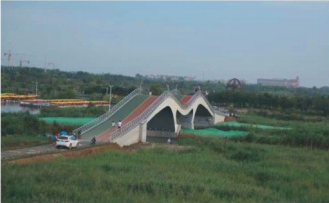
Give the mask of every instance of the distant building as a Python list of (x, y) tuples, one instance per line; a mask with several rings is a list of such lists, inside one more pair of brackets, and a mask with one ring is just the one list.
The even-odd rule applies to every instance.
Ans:
[(194, 80), (194, 77), (190, 76), (177, 76), (161, 75), (145, 75), (145, 78), (159, 80), (165, 80), (180, 81), (189, 81)]
[(291, 87), (295, 87), (293, 88), (299, 87), (299, 78), (297, 75), (296, 79), (257, 79), (257, 84), (267, 86), (278, 86)]

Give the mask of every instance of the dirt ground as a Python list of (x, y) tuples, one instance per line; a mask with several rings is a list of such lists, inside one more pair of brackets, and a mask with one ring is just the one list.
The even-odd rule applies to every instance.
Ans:
[(112, 150), (128, 151), (126, 152), (132, 151), (139, 147), (139, 146), (143, 144), (139, 143), (138, 143), (127, 147), (122, 147), (122, 149), (119, 145), (115, 144), (106, 144), (98, 146), (97, 145), (92, 147), (85, 148), (74, 150), (69, 150), (65, 151), (46, 154), (41, 154), (35, 155), (28, 157), (14, 159), (6, 160), (1, 161), (4, 163), (17, 163), (22, 164), (35, 162), (42, 161), (47, 161), (60, 157), (72, 157), (87, 156), (95, 154), (100, 152)]

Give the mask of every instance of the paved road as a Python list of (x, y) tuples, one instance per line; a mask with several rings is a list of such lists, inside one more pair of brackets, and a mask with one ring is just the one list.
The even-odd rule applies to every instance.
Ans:
[[(1, 154), (1, 159), (7, 159), (12, 158), (16, 156), (19, 156), (28, 155), (42, 153), (56, 151), (64, 151), (69, 149), (58, 149), (53, 146), (54, 145), (48, 144), (46, 145), (44, 145), (32, 147), (18, 149), (12, 150), (2, 151)], [(84, 147), (86, 147), (90, 145), (90, 140), (79, 140), (79, 148)]]

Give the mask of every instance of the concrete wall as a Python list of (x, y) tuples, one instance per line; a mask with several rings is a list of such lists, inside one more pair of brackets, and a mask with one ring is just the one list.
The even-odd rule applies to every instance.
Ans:
[(147, 137), (159, 137), (168, 138), (172, 138), (176, 137), (176, 136), (175, 132), (171, 131), (159, 131), (151, 130), (147, 130)]
[[(134, 128), (134, 129), (130, 131), (126, 134), (114, 140), (113, 142), (116, 143), (121, 147), (126, 146), (130, 146), (132, 144), (139, 143), (137, 142), (141, 141), (141, 137), (140, 132), (141, 132), (140, 127), (141, 129), (141, 125), (138, 126)], [(146, 141), (146, 136), (145, 139)]]
[(224, 122), (225, 118), (225, 116), (224, 115), (214, 114), (214, 116), (213, 123), (214, 121), (213, 125), (217, 125), (216, 124)]

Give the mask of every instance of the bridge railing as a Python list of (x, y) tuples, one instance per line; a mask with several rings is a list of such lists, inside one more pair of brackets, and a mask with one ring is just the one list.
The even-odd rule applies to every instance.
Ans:
[(210, 108), (213, 113), (221, 115), (226, 115), (227, 112), (223, 109), (216, 107), (216, 108), (210, 104), (210, 102), (208, 100), (201, 91), (199, 91), (201, 96), (202, 96)]
[(144, 112), (124, 126), (120, 129), (118, 129), (111, 134), (111, 136), (109, 140), (112, 141), (117, 138), (127, 133), (131, 130), (136, 127), (141, 123), (143, 123), (146, 118), (166, 99), (170, 97), (177, 101), (178, 104), (183, 108), (189, 108), (200, 95), (202, 91), (200, 91), (193, 95), (193, 96), (189, 101), (188, 103), (184, 104), (183, 104), (174, 96), (172, 92), (168, 91), (166, 91), (157, 98)]
[(180, 91), (178, 89), (174, 89), (170, 91), (175, 95), (182, 95)]
[(129, 94), (112, 108), (112, 109), (101, 116), (97, 118), (78, 128), (73, 131), (74, 134), (77, 134), (80, 130), (81, 134), (82, 134), (88, 131), (109, 119), (109, 118), (119, 110), (134, 97), (139, 94), (143, 94), (141, 93), (144, 92), (142, 88), (137, 88)]
[(216, 106), (212, 106), (212, 107), (215, 111), (217, 114), (223, 115), (227, 116), (225, 115), (229, 115), (229, 110), (228, 110), (221, 108), (220, 108)]

